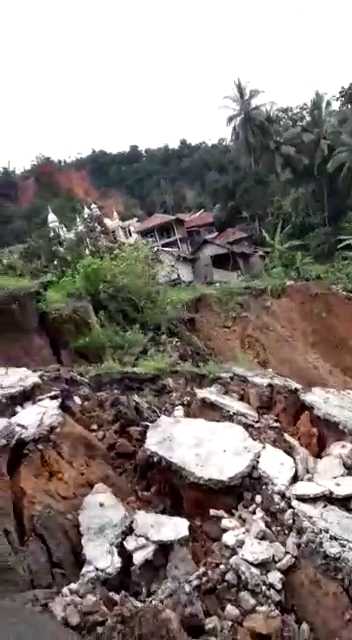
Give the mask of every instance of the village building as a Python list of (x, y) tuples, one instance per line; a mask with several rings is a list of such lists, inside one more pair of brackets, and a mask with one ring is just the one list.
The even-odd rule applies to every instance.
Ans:
[(158, 213), (156, 213), (144, 221), (136, 225), (136, 233), (143, 239), (149, 242), (154, 246), (160, 248), (172, 248), (188, 253), (190, 249), (189, 241), (185, 227), (185, 220), (183, 214), (174, 216)]
[(193, 267), (195, 281), (201, 283), (206, 283), (226, 281), (231, 281), (242, 275), (258, 276), (262, 272), (264, 263), (264, 257), (262, 253), (256, 249), (249, 232), (236, 228), (231, 228), (207, 238), (203, 238), (196, 248), (192, 252), (192, 256), (194, 260)]
[(184, 222), (186, 231), (190, 246), (193, 247), (199, 244), (200, 239), (206, 238), (216, 233), (214, 222), (214, 216), (212, 212), (202, 210), (194, 214), (188, 215)]

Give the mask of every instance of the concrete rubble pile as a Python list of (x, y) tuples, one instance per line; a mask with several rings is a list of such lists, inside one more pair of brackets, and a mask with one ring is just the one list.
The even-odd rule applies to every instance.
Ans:
[[(26, 370), (0, 370), (0, 450), (3, 488), (0, 503), (5, 504), (5, 491), (16, 521), (9, 525), (0, 510), (0, 590), (3, 598), (20, 591), (38, 595), (37, 608), (46, 610), (79, 637), (126, 640), (130, 637), (227, 639), (324, 640), (352, 638), (352, 573), (352, 398), (350, 392), (316, 388), (310, 390), (270, 372), (247, 372), (238, 368), (219, 377), (211, 387), (196, 388), (190, 382), (126, 379), (110, 381), (107, 387), (68, 376), (64, 383)], [(6, 551), (22, 561), (22, 588), (15, 563), (5, 561)]]

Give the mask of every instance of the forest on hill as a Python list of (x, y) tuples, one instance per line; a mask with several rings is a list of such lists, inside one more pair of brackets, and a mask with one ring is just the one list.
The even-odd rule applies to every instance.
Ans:
[(253, 226), (262, 240), (281, 247), (297, 242), (304, 243), (303, 250), (320, 262), (332, 257), (339, 246), (348, 245), (352, 230), (351, 198), (352, 186), (352, 85), (341, 89), (333, 100), (316, 91), (310, 102), (293, 107), (284, 107), (261, 102), (262, 92), (248, 87), (238, 79), (234, 83), (232, 92), (224, 101), (230, 137), (211, 144), (203, 142), (192, 144), (183, 139), (175, 149), (166, 145), (159, 148), (142, 150), (137, 145), (116, 153), (99, 150), (70, 162), (55, 162), (48, 158), (40, 158), (22, 175), (4, 168), (0, 175), (0, 245), (4, 247), (32, 240), (46, 233), (47, 204), (53, 208), (61, 221), (70, 227), (83, 201), (93, 200), (117, 207), (124, 217), (149, 215), (155, 211), (173, 213), (203, 208), (215, 210), (219, 229), (245, 221)]

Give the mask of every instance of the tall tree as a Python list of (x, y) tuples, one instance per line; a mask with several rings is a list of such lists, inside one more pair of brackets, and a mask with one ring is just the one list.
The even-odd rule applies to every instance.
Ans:
[(231, 113), (227, 119), (227, 126), (231, 127), (231, 140), (233, 144), (237, 146), (241, 154), (242, 160), (254, 170), (258, 165), (258, 158), (261, 146), (268, 130), (268, 125), (264, 109), (265, 104), (256, 104), (257, 98), (261, 95), (262, 91), (255, 89), (250, 89), (238, 78), (234, 83), (234, 90), (232, 94), (224, 97), (224, 99), (231, 104), (226, 106), (231, 109)]

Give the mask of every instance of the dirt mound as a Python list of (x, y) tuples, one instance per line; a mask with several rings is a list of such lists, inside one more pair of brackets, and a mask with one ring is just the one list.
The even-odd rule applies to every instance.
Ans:
[(324, 286), (311, 283), (302, 283), (289, 286), (280, 299), (273, 299), (266, 296), (248, 299), (244, 313), (231, 321), (224, 317), (207, 298), (200, 299), (195, 321), (195, 332), (209, 350), (223, 362), (234, 362), (238, 364), (250, 364), (272, 369), (276, 372), (293, 379), (307, 386), (324, 385), (340, 388), (350, 387), (352, 383), (352, 298)]

